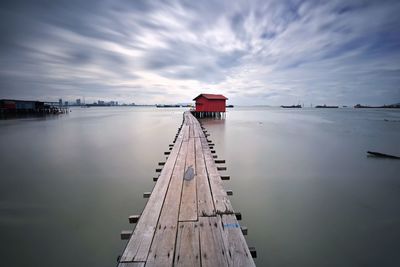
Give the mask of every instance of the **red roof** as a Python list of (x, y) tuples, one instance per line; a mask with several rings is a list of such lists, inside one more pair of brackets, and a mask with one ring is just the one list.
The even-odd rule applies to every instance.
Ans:
[(224, 96), (220, 94), (202, 94), (198, 95), (196, 98), (192, 99), (195, 100), (202, 96), (206, 98), (206, 99), (215, 100), (225, 100), (229, 99)]

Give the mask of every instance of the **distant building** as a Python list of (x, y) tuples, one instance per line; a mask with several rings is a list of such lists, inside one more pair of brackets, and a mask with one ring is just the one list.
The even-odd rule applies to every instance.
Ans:
[(106, 103), (104, 101), (98, 100), (98, 105), (104, 105)]
[(201, 94), (192, 100), (196, 101), (196, 106), (195, 111), (198, 112), (225, 112), (226, 110), (226, 100), (229, 99), (220, 94)]
[(80, 107), (81, 103), (81, 99), (76, 99), (76, 105), (79, 105)]
[(59, 100), (59, 106), (62, 107), (63, 106), (63, 102), (61, 98)]
[(69, 104), (68, 100), (67, 102), (66, 100), (64, 103), (65, 106), (68, 106)]

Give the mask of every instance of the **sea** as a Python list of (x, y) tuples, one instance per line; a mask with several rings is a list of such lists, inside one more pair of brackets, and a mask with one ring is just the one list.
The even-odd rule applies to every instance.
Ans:
[[(367, 155), (367, 150), (400, 156), (400, 110), (339, 108), (335, 109), (284, 109), (273, 107), (236, 107), (228, 110), (225, 119), (202, 119), (203, 125), (209, 132), (219, 159), (225, 159), (230, 181), (224, 181), (225, 188), (233, 190), (232, 203), (235, 210), (241, 212), (243, 219), (240, 223), (248, 227), (247, 244), (257, 249), (256, 266), (400, 266), (400, 160), (371, 157)], [(70, 114), (48, 117), (0, 120), (0, 253), (2, 266), (115, 266), (126, 244), (120, 237), (121, 230), (132, 229), (127, 216), (141, 213), (146, 202), (142, 192), (151, 191), (158, 162), (165, 161), (164, 153), (173, 139), (182, 120), (183, 108), (127, 107), (93, 107), (89, 108), (72, 108)]]

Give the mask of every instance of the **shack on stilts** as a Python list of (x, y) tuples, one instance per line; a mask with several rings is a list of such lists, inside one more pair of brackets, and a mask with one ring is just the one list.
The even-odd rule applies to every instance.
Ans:
[(201, 94), (192, 100), (196, 101), (195, 110), (191, 112), (195, 117), (200, 118), (209, 117), (220, 118), (225, 117), (226, 107), (226, 100), (228, 100), (229, 99), (220, 94)]

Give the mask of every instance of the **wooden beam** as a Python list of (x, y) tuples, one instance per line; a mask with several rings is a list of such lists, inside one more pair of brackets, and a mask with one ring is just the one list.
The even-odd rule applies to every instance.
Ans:
[(227, 258), (228, 252), (225, 247), (221, 232), (222, 232), (221, 227), (220, 216), (215, 217), (199, 217), (200, 238), (201, 256), (201, 260), (202, 266), (207, 267), (222, 266), (228, 266), (228, 262)]
[(225, 246), (228, 252), (232, 256), (228, 258), (229, 265), (240, 266), (255, 266), (254, 262), (248, 247), (245, 239), (241, 231), (240, 226), (236, 219), (234, 215), (222, 215), (222, 234)]
[(138, 221), (140, 217), (140, 215), (132, 215), (127, 219), (129, 219), (129, 223), (133, 224), (138, 222)]
[[(197, 191), (196, 187), (197, 181), (195, 169), (196, 168), (195, 163), (195, 149), (194, 138), (190, 138), (188, 142), (188, 148), (187, 153), (185, 170), (185, 174), (183, 178), (183, 186), (181, 200), (180, 204), (179, 221), (197, 221)], [(191, 124), (191, 130), (193, 127)]]
[(247, 235), (248, 233), (248, 228), (245, 226), (241, 226), (241, 230), (243, 235)]
[(120, 236), (121, 236), (121, 240), (128, 240), (132, 235), (133, 231), (131, 230), (122, 230)]
[(249, 247), (249, 250), (251, 254), (252, 258), (257, 258), (257, 252), (255, 247)]
[(237, 220), (242, 220), (242, 214), (239, 212), (235, 212), (234, 214)]
[(203, 138), (199, 138), (201, 139), (204, 157), (206, 163), (206, 167), (208, 175), (214, 203), (216, 214), (226, 214), (226, 213), (230, 214), (234, 212), (232, 206), (225, 190), (223, 187), (223, 183), (217, 170), (214, 160), (211, 155), (209, 148), (207, 146), (207, 141)]
[(145, 262), (122, 262), (118, 264), (118, 267), (143, 267), (145, 266)]
[(197, 198), (198, 212), (198, 216), (215, 216), (215, 210), (208, 177), (205, 164), (204, 157), (202, 149), (202, 145), (200, 139), (196, 137), (195, 144), (196, 157), (197, 191)]
[(199, 231), (198, 222), (179, 222), (177, 238), (176, 243), (176, 249), (175, 253), (174, 266), (180, 266), (184, 267), (188, 266), (201, 267), (200, 258), (200, 250)]

